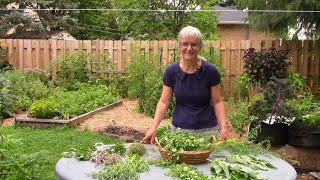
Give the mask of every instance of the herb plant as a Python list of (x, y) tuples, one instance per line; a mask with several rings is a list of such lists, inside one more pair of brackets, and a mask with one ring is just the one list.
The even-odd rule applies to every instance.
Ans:
[(144, 156), (142, 155), (146, 154), (147, 151), (144, 145), (143, 145), (138, 142), (134, 143), (133, 143), (129, 146), (127, 154), (128, 152), (129, 156), (131, 154), (137, 154), (141, 156)]
[(265, 179), (262, 175), (257, 172), (254, 171), (250, 168), (244, 168), (240, 166), (237, 164), (233, 164), (220, 160), (209, 160), (211, 161), (210, 165), (211, 167), (210, 169), (213, 175), (217, 178), (236, 179), (241, 179), (256, 180), (260, 180)]
[(296, 111), (288, 105), (287, 101), (293, 99), (296, 97), (293, 90), (294, 90), (290, 83), (287, 79), (277, 79), (276, 77), (272, 77), (265, 87), (263, 91), (264, 99), (262, 100), (257, 100), (249, 109), (249, 115), (256, 117), (259, 122), (267, 119), (270, 124), (274, 122), (277, 123), (281, 123), (288, 124), (292, 123), (297, 115)]
[(196, 168), (193, 166), (189, 164), (181, 163), (183, 164), (178, 164), (170, 167), (170, 171), (167, 173), (165, 174), (168, 176), (181, 178), (179, 179), (183, 180), (209, 180), (210, 178), (202, 173)]
[(146, 161), (142, 159), (139, 155), (135, 154), (129, 156), (127, 156), (126, 161), (121, 162), (114, 164), (111, 166), (105, 166), (100, 172), (91, 174), (93, 177), (102, 180), (106, 179), (111, 180), (138, 180), (139, 178), (139, 173), (149, 170), (149, 166)]

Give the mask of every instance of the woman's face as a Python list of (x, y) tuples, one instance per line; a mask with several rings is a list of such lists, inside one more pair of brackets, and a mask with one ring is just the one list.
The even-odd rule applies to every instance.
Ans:
[(201, 49), (200, 41), (197, 37), (193, 36), (181, 36), (180, 39), (179, 47), (181, 55), (182, 55), (182, 59), (187, 60), (196, 60)]

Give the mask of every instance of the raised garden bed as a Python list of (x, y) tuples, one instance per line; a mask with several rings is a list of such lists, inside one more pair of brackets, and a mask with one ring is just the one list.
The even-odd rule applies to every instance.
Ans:
[(98, 113), (104, 111), (109, 110), (117, 106), (123, 105), (121, 104), (124, 102), (120, 101), (117, 101), (117, 102), (94, 110), (89, 112), (75, 117), (69, 120), (57, 119), (47, 119), (31, 118), (26, 116), (28, 115), (23, 115), (16, 118), (16, 123), (23, 124), (40, 127), (46, 127), (56, 125), (71, 125), (73, 126), (83, 122)]

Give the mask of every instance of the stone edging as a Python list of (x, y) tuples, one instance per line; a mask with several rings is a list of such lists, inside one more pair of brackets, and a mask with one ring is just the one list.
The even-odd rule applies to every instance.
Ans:
[(64, 120), (60, 119), (56, 120), (52, 119), (47, 119), (31, 118), (26, 116), (28, 115), (24, 115), (16, 118), (16, 123), (17, 123), (36, 126), (41, 127), (45, 127), (55, 125), (76, 125), (83, 122), (98, 113), (104, 111), (109, 110), (115, 107), (119, 106), (123, 104), (123, 101), (120, 100), (112, 104), (99, 108), (89, 112), (75, 117), (69, 120)]

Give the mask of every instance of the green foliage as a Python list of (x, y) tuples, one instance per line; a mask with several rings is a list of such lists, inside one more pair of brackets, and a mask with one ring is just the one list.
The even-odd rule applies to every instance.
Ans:
[[(273, 117), (277, 123), (283, 123), (290, 124), (294, 120), (297, 115), (297, 112), (287, 104), (288, 100), (294, 99), (296, 97), (294, 94), (293, 88), (290, 84), (289, 79), (279, 79), (272, 77), (270, 81), (265, 85), (267, 86), (263, 89), (264, 99), (262, 100), (257, 100), (249, 109), (249, 115), (256, 117), (258, 121), (262, 121), (267, 119), (271, 120)], [(287, 118), (292, 119), (288, 120)]]
[(228, 115), (228, 119), (231, 122), (232, 126), (240, 135), (241, 136), (246, 132), (245, 128), (252, 122), (252, 119), (248, 111), (248, 107), (250, 107), (250, 103), (247, 102), (242, 100), (235, 101), (231, 98), (230, 98), (227, 103)]
[(92, 176), (100, 180), (104, 179), (115, 180), (123, 179), (124, 180), (138, 180), (139, 178), (139, 174), (137, 173), (143, 172), (149, 170), (149, 166), (146, 161), (142, 159), (139, 155), (133, 154), (134, 155), (127, 156), (127, 160), (125, 162), (121, 162), (114, 164), (111, 166), (105, 166), (101, 171), (97, 173), (93, 173)]
[(157, 138), (159, 138), (159, 142), (160, 144), (163, 148), (173, 152), (194, 151), (204, 150), (208, 150), (213, 148), (213, 143), (212, 136), (205, 136), (202, 134), (194, 133), (179, 129), (175, 131), (170, 131)]
[(85, 53), (87, 52), (78, 51), (77, 53), (62, 56), (61, 58), (55, 59), (51, 65), (51, 72), (55, 72), (56, 76), (55, 81), (58, 86), (60, 86), (64, 87), (69, 90), (73, 90), (72, 84), (77, 81), (82, 82), (88, 82), (89, 78), (88, 75), (89, 71), (88, 62), (86, 61), (92, 62), (92, 55), (90, 54)]
[(12, 116), (16, 115), (13, 112), (13, 105), (12, 103), (13, 95), (10, 82), (9, 83), (1, 72), (0, 75), (0, 121), (5, 117)]
[(269, 147), (265, 148), (262, 145), (262, 143), (258, 143), (256, 144), (246, 139), (242, 140), (232, 139), (228, 139), (225, 141), (219, 141), (215, 143), (215, 152), (218, 156), (218, 152), (219, 153), (226, 150), (231, 151), (229, 152), (233, 154), (252, 155), (256, 155), (267, 151)]
[(128, 153), (129, 155), (133, 154), (137, 154), (141, 156), (144, 156), (142, 155), (146, 154), (147, 151), (144, 145), (137, 142), (136, 143), (132, 143), (129, 147), (128, 149)]
[[(156, 106), (161, 95), (162, 85), (163, 68), (156, 65), (152, 62), (157, 62), (157, 57), (149, 54), (140, 53), (132, 55), (131, 62), (124, 68), (127, 74), (128, 96), (130, 98), (138, 98), (138, 107), (139, 111), (150, 116), (153, 116), (155, 112)], [(171, 116), (171, 114), (173, 107), (171, 104), (168, 112), (169, 112), (168, 116)], [(150, 59), (146, 59), (149, 55)], [(173, 104), (173, 101), (170, 102)]]
[(213, 175), (217, 178), (222, 179), (220, 178), (233, 179), (240, 179), (257, 180), (261, 180), (266, 178), (264, 177), (258, 172), (253, 171), (251, 168), (244, 168), (236, 164), (225, 162), (221, 160), (212, 160), (210, 164), (210, 170)]
[(245, 59), (244, 72), (249, 76), (250, 82), (255, 83), (260, 83), (263, 87), (273, 76), (280, 79), (287, 78), (288, 76), (288, 68), (289, 62), (287, 61), (287, 57), (288, 51), (286, 50), (277, 50), (273, 48), (271, 48), (267, 50), (262, 50), (258, 52), (256, 52), (254, 48), (249, 48), (245, 53), (244, 57)]
[(223, 66), (221, 57), (217, 54), (214, 48), (215, 47), (205, 46), (202, 48), (201, 55), (201, 56), (205, 58), (208, 62), (212, 63), (216, 66), (219, 71), (221, 78), (222, 83), (224, 81), (225, 73), (226, 73), (225, 70), (224, 66)]
[(305, 112), (305, 115), (301, 117), (303, 118), (297, 123), (305, 124), (303, 125), (315, 126), (319, 126), (320, 124), (320, 107), (317, 107), (307, 112)]
[(290, 72), (288, 78), (290, 82), (291, 85), (297, 88), (301, 88), (305, 86), (306, 84), (306, 80), (307, 80), (306, 76), (304, 76), (300, 74), (292, 72)]
[(60, 114), (59, 113), (58, 107), (58, 102), (54, 100), (45, 99), (41, 99), (39, 100), (34, 102), (30, 107), (28, 112), (28, 116), (31, 117), (42, 118), (49, 119), (58, 118)]
[(305, 1), (295, 0), (269, 1), (267, 3), (263, 3), (259, 0), (237, 0), (236, 3), (238, 5), (242, 8), (246, 8), (246, 7), (250, 10), (287, 10), (296, 11), (298, 12), (283, 13), (271, 12), (267, 13), (263, 12), (248, 12), (248, 19), (251, 25), (255, 28), (262, 31), (275, 33), (276, 35), (288, 38), (283, 36), (283, 34), (288, 34), (288, 29), (291, 28), (298, 30), (294, 33), (298, 34), (300, 32), (306, 33), (309, 37), (317, 39), (319, 36), (319, 29), (320, 21), (317, 13), (304, 13), (298, 11), (319, 11), (320, 9), (319, 0), (309, 0)]
[[(45, 128), (36, 128), (24, 126), (19, 126), (15, 126), (1, 127), (1, 133), (4, 135), (7, 145), (3, 148), (8, 150), (6, 154), (7, 159), (6, 162), (10, 162), (13, 166), (10, 167), (10, 174), (18, 174), (17, 178), (11, 178), (14, 179), (27, 179), (22, 176), (31, 173), (41, 178), (29, 178), (32, 179), (38, 180), (49, 179), (56, 179), (54, 170), (57, 162), (61, 157), (61, 153), (72, 148), (77, 149), (87, 149), (97, 142), (101, 142), (105, 144), (115, 144), (118, 140), (108, 136), (88, 131), (83, 131), (65, 126)], [(8, 163), (1, 161), (0, 164), (0, 173), (2, 173), (2, 169), (7, 168)], [(47, 153), (39, 153), (44, 150), (49, 152)], [(5, 137), (10, 136), (10, 141)], [(36, 152), (40, 156), (34, 156)], [(23, 174), (23, 171), (27, 171), (27, 174)], [(14, 157), (11, 160), (10, 157)], [(6, 179), (1, 177), (0, 179)]]
[(152, 0), (143, 0), (138, 2), (133, 0), (127, 1), (117, 1), (114, 7), (128, 9), (137, 9), (160, 10), (160, 9), (167, 10), (187, 10), (184, 12), (181, 11), (177, 12), (171, 11), (163, 12), (159, 11), (149, 12), (132, 12), (126, 11), (117, 13), (120, 29), (125, 31), (128, 35), (130, 37), (137, 39), (155, 39), (176, 38), (180, 30), (187, 25), (192, 25), (198, 27), (203, 32), (204, 38), (209, 39), (216, 38), (216, 26), (218, 22), (216, 12), (187, 12), (188, 9), (192, 10), (199, 8), (202, 10), (206, 10), (210, 8), (209, 5), (218, 1), (216, 0), (204, 1), (200, 0), (192, 1), (186, 1), (180, 0), (168, 3), (167, 1), (163, 0), (158, 1)]
[(46, 72), (42, 70), (32, 69), (28, 69), (23, 72), (21, 71), (14, 70), (10, 71), (6, 71), (4, 74), (6, 78), (10, 81), (12, 85), (12, 89), (14, 97), (13, 101), (14, 107), (18, 109), (27, 110), (31, 105), (34, 101), (39, 100), (48, 96), (52, 91), (50, 83), (48, 74)]
[(120, 142), (118, 143), (113, 146), (108, 150), (110, 154), (111, 153), (112, 155), (112, 153), (116, 153), (122, 155), (124, 155), (126, 151), (126, 149), (124, 145), (124, 142)]
[(237, 97), (240, 101), (240, 99), (244, 99), (249, 96), (249, 90), (250, 80), (247, 74), (245, 73), (241, 74), (241, 75), (236, 77), (232, 84), (234, 84), (233, 89), (233, 97)]
[(49, 152), (44, 150), (42, 151), (29, 154), (18, 155), (15, 151), (13, 151), (14, 147), (23, 145), (22, 144), (21, 140), (12, 138), (12, 136), (1, 136), (0, 147), (0, 178), (3, 179), (39, 179), (46, 178), (40, 173), (44, 170), (43, 165), (48, 164), (48, 158), (46, 158)]
[[(41, 118), (39, 117), (46, 118), (52, 117), (53, 115), (59, 118), (65, 119), (69, 119), (78, 115), (83, 114), (92, 110), (98, 107), (104, 106), (113, 103), (117, 100), (116, 89), (115, 91), (113, 86), (109, 87), (102, 85), (97, 86), (84, 83), (76, 83), (72, 86), (78, 91), (65, 91), (62, 89), (56, 89), (52, 95), (48, 97), (44, 100), (37, 101), (33, 103), (32, 108), (33, 109), (29, 109), (31, 117)], [(43, 106), (45, 102), (46, 106)], [(51, 115), (48, 117), (46, 115)], [(39, 114), (35, 113), (38, 112)]]
[(167, 173), (166, 174), (167, 176), (176, 177), (177, 177), (183, 180), (190, 180), (188, 179), (197, 180), (209, 180), (209, 177), (206, 176), (195, 167), (189, 164), (181, 163), (183, 164), (179, 164), (170, 167), (170, 171)]
[(264, 159), (256, 157), (257, 156), (239, 155), (235, 154), (227, 157), (227, 161), (231, 163), (236, 163), (244, 165), (249, 167), (255, 170), (260, 170), (267, 171), (272, 169), (276, 169), (276, 167), (268, 161)]
[[(116, 12), (112, 11), (80, 11), (78, 12), (71, 12), (71, 17), (77, 19), (76, 24), (71, 30), (70, 33), (77, 39), (89, 40), (89, 39), (93, 40), (98, 39), (120, 39), (124, 35), (121, 30), (118, 30), (118, 26)], [(114, 2), (109, 0), (110, 1), (90, 0), (91, 1), (83, 0), (72, 0), (72, 2), (76, 3), (78, 9), (98, 9), (96, 8), (105, 9), (111, 9), (115, 8), (114, 6)]]
[[(76, 12), (64, 11), (33, 11), (37, 14), (33, 16), (39, 17), (39, 20), (31, 16), (27, 13), (23, 13), (22, 11), (4, 11), (2, 17), (3, 22), (0, 27), (0, 31), (5, 32), (13, 28), (15, 28), (16, 33), (23, 34), (27, 32), (33, 32), (33, 35), (41, 33), (47, 30), (68, 30), (74, 26), (76, 20), (69, 15)], [(75, 8), (77, 3), (73, 3), (69, 0), (65, 1), (56, 1), (58, 0), (50, 1), (43, 1), (39, 0), (35, 1), (21, 1), (7, 0), (9, 1), (4, 1), (0, 5), (3, 8), (9, 8), (11, 3), (15, 3), (15, 8), (20, 8), (22, 9), (27, 8), (32, 10), (37, 9), (62, 9)]]

